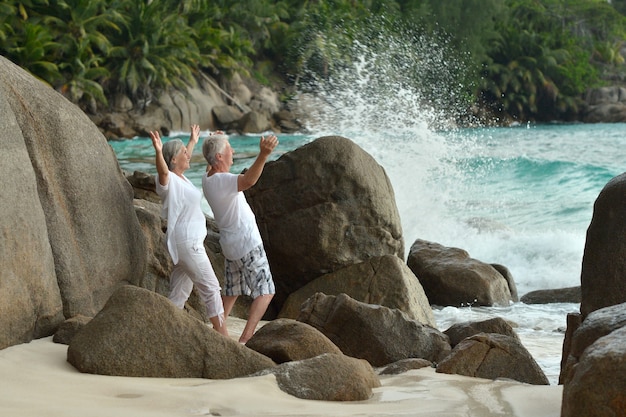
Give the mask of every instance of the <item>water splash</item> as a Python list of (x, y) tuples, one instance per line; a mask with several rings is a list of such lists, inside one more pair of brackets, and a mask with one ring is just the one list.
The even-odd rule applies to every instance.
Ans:
[(300, 88), (302, 92), (314, 92), (316, 106), (309, 108), (309, 129), (315, 132), (324, 131), (328, 126), (345, 133), (374, 134), (389, 132), (396, 135), (402, 135), (409, 131), (419, 133), (447, 128), (454, 125), (454, 119), (464, 112), (462, 88), (458, 80), (463, 77), (464, 64), (460, 60), (456, 60), (444, 40), (416, 34), (410, 31), (391, 33), (375, 23), (370, 31), (364, 31), (345, 54), (350, 64), (338, 65), (327, 79), (308, 71), (306, 79), (310, 80)]
[[(516, 177), (510, 168), (517, 164), (507, 162), (511, 157), (523, 162), (529, 158), (513, 145), (502, 152), (498, 149), (508, 142), (488, 129), (456, 129), (453, 122), (463, 113), (462, 88), (458, 83), (462, 62), (453, 60), (444, 41), (422, 37), (387, 35), (357, 40), (349, 54), (354, 57), (353, 61), (327, 78), (313, 77), (301, 94), (315, 105), (308, 105), (308, 129), (315, 135), (341, 135), (353, 140), (376, 159), (390, 177), (403, 226), (406, 250), (417, 238), (466, 249), (475, 259), (507, 266), (516, 280), (520, 294), (536, 289), (576, 286), (585, 234), (564, 226), (550, 227), (561, 214), (560, 200), (554, 199), (554, 217), (546, 217), (546, 199), (539, 198), (522, 176)], [(530, 128), (515, 131), (524, 140), (535, 139)], [(540, 163), (534, 167), (539, 177), (551, 175)], [(503, 180), (511, 189), (502, 189)]]
[(300, 102), (307, 102), (307, 129), (316, 136), (341, 135), (353, 140), (374, 157), (385, 169), (393, 185), (402, 221), (407, 246), (416, 238), (435, 239), (454, 233), (459, 228), (456, 221), (444, 213), (451, 197), (444, 191), (464, 177), (456, 161), (465, 156), (472, 141), (471, 136), (454, 134), (454, 122), (463, 112), (463, 105), (460, 100), (462, 87), (457, 83), (464, 64), (454, 60), (444, 40), (419, 36), (412, 33), (388, 33), (384, 31), (373, 34), (364, 34), (346, 55), (353, 57), (351, 64), (334, 71), (327, 79), (309, 75), (310, 82), (301, 89)]

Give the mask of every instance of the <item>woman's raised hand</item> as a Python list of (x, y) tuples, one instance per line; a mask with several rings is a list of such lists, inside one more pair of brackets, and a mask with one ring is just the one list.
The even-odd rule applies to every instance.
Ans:
[(191, 132), (190, 141), (197, 142), (198, 142), (199, 138), (199, 136), (200, 128), (198, 124), (193, 124), (191, 127)]
[(157, 131), (150, 131), (149, 133), (154, 149), (158, 152), (162, 152), (162, 147), (163, 147), (159, 132)]

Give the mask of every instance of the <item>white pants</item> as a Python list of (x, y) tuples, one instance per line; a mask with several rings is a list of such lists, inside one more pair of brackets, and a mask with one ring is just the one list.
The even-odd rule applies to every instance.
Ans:
[(174, 266), (170, 279), (170, 293), (168, 298), (179, 308), (183, 308), (185, 303), (189, 297), (194, 286), (196, 287), (201, 300), (205, 306), (208, 317), (219, 317), (221, 323), (223, 323), (224, 317), (224, 309), (220, 291), (220, 285), (208, 257), (202, 240), (198, 241), (190, 241), (177, 244), (177, 249), (179, 257), (179, 262)]

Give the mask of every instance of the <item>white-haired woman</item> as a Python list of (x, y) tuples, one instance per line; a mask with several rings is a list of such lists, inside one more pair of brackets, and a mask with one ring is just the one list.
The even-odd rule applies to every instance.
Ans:
[(194, 286), (206, 308), (206, 312), (215, 330), (228, 337), (226, 325), (224, 319), (224, 309), (220, 291), (220, 285), (204, 247), (204, 240), (207, 233), (205, 216), (201, 208), (202, 192), (197, 188), (183, 175), (189, 167), (192, 152), (199, 139), (199, 125), (192, 125), (192, 132), (186, 147), (180, 139), (173, 139), (163, 144), (158, 131), (151, 131), (150, 135), (156, 155), (156, 191), (162, 200), (162, 215), (168, 222), (166, 237), (167, 247), (174, 265), (170, 278), (170, 288), (169, 299), (179, 308), (183, 308)]

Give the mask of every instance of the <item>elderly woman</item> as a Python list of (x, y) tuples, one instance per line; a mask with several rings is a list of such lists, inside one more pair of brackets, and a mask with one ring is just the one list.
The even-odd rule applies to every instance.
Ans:
[(170, 293), (168, 298), (179, 308), (183, 307), (195, 285), (214, 329), (228, 337), (226, 325), (224, 319), (224, 308), (220, 292), (221, 288), (204, 247), (204, 240), (207, 233), (205, 216), (201, 208), (202, 192), (197, 188), (183, 175), (189, 167), (192, 152), (199, 139), (199, 125), (193, 125), (191, 135), (186, 147), (181, 140), (174, 139), (163, 144), (158, 131), (149, 132), (155, 150), (157, 174), (156, 181), (156, 191), (162, 200), (162, 215), (168, 222), (166, 237), (167, 247), (174, 265), (170, 278)]

